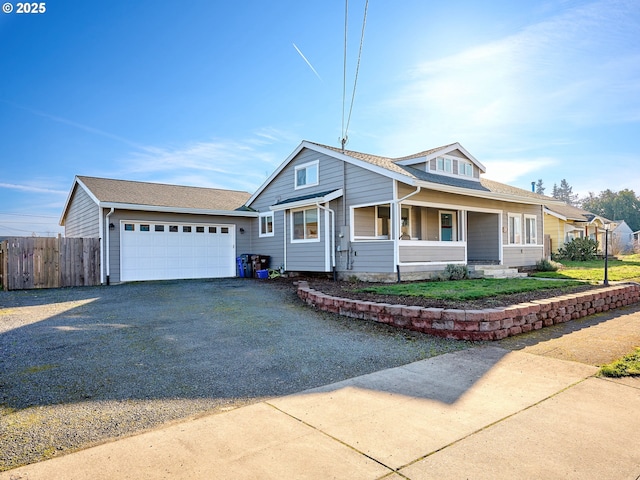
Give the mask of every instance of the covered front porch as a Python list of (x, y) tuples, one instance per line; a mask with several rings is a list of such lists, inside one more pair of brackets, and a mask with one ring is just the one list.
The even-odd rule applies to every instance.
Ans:
[(394, 204), (390, 202), (352, 208), (353, 225), (352, 230), (352, 240), (355, 245), (364, 246), (368, 244), (382, 242), (393, 245), (393, 267), (415, 272), (441, 270), (446, 264), (501, 264), (502, 224), (501, 210), (485, 211), (465, 209), (450, 206), (421, 203), (410, 203)]

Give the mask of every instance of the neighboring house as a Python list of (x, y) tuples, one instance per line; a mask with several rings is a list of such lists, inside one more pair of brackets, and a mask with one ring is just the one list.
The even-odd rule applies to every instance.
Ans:
[(544, 230), (545, 236), (549, 236), (551, 244), (550, 252), (556, 253), (565, 243), (569, 242), (575, 238), (589, 238), (598, 242), (600, 250), (604, 250), (604, 225), (609, 221), (592, 213), (564, 203), (550, 203), (545, 205), (544, 210)]
[(243, 207), (251, 195), (247, 192), (180, 186), (76, 176), (62, 213), (60, 224), (64, 226), (66, 237), (93, 237), (101, 239), (101, 278), (103, 283), (144, 280), (225, 277), (236, 276), (236, 251), (248, 250), (251, 244), (252, 229), (257, 215)]
[(259, 234), (253, 250), (272, 256), (272, 264), (282, 265), (288, 271), (336, 272), (338, 276), (381, 280), (390, 279), (400, 270), (403, 278), (426, 278), (450, 264), (498, 264), (510, 267), (531, 267), (543, 257), (543, 204), (561, 203), (547, 197), (481, 178), (486, 168), (458, 143), (395, 159), (348, 151), (304, 141), (293, 152), (249, 199), (247, 206), (259, 212)]
[(254, 194), (242, 192), (84, 177), (76, 177), (60, 220), (67, 236), (102, 238), (103, 282), (180, 278), (222, 277), (235, 275), (235, 258), (244, 252), (271, 256), (271, 267), (296, 272), (333, 272), (341, 278), (355, 277), (374, 280), (392, 280), (400, 270), (404, 279), (427, 278), (451, 264), (502, 265), (508, 267), (530, 267), (543, 257), (544, 208), (558, 208), (564, 204), (551, 198), (482, 178), (486, 168), (458, 143), (395, 159), (354, 152), (303, 141)]
[(612, 245), (614, 250), (614, 254), (621, 253), (628, 253), (634, 250), (634, 233), (632, 230), (624, 220), (619, 220), (611, 222), (612, 230), (611, 229), (612, 238)]

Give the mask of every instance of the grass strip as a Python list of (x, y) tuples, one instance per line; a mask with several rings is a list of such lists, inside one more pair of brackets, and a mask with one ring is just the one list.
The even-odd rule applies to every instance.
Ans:
[(542, 281), (534, 279), (478, 279), (476, 280), (464, 280), (440, 282), (421, 282), (401, 284), (377, 285), (354, 290), (360, 292), (386, 295), (409, 296), (416, 296), (433, 299), (454, 300), (470, 300), (494, 297), (499, 295), (503, 295), (550, 289), (569, 289), (582, 283), (573, 281)]
[(635, 351), (621, 358), (601, 367), (599, 374), (603, 376), (616, 378), (630, 376), (640, 376), (640, 347), (636, 347)]

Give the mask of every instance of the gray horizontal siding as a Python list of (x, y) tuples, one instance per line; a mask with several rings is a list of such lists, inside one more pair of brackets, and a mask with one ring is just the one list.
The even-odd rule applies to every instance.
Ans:
[[(323, 192), (330, 190), (342, 188), (342, 161), (307, 149), (303, 149), (271, 182), (260, 194), (250, 206), (260, 212), (268, 211), (270, 206), (282, 201), (300, 196)], [(319, 160), (319, 185), (295, 190), (295, 168), (300, 165), (312, 162)]]
[(388, 201), (393, 198), (393, 181), (387, 177), (347, 163), (346, 168), (346, 201), (348, 205), (357, 205)]
[(528, 246), (522, 245), (520, 246), (503, 246), (503, 265), (510, 267), (533, 266), (537, 263), (536, 262), (542, 259), (544, 255), (543, 247), (542, 245), (536, 246)]
[(325, 265), (325, 257), (324, 242), (311, 242), (307, 243), (296, 243), (287, 245), (287, 261), (286, 266), (287, 270), (292, 271), (324, 272), (328, 270)]
[(274, 212), (274, 235), (270, 237), (259, 237), (259, 219), (254, 220), (254, 227), (251, 235), (253, 240), (251, 248), (255, 251), (245, 253), (253, 253), (270, 256), (270, 268), (278, 268), (284, 265), (284, 248), (283, 244), (284, 230), (284, 211)]
[(400, 263), (409, 262), (461, 262), (465, 261), (465, 245), (455, 246), (450, 245), (446, 246), (404, 246), (400, 245), (399, 250)]
[(99, 207), (86, 192), (83, 188), (76, 187), (69, 205), (65, 221), (65, 237), (99, 238)]
[(386, 273), (393, 273), (395, 270), (393, 248), (393, 241), (373, 241), (371, 242), (356, 242), (352, 243), (352, 266), (351, 270), (355, 272)]

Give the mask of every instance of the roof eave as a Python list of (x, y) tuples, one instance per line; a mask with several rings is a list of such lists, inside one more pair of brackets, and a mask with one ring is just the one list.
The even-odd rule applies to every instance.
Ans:
[(258, 217), (259, 213), (250, 211), (228, 210), (200, 209), (181, 207), (162, 206), (148, 205), (132, 204), (112, 202), (102, 202), (98, 205), (104, 208), (113, 208), (119, 210), (144, 211), (157, 212), (177, 213), (201, 215), (223, 216), (242, 217), (247, 217), (251, 218)]
[(262, 192), (304, 148), (311, 150), (360, 167), (382, 175), (405, 183), (412, 184), (416, 179), (407, 175), (404, 175), (370, 163), (330, 149), (325, 148), (321, 146), (305, 140), (301, 142), (298, 146), (272, 174), (268, 178), (249, 199), (245, 205), (250, 206)]
[(449, 193), (480, 198), (490, 199), (510, 202), (511, 203), (515, 203), (535, 205), (544, 205), (543, 201), (536, 199), (488, 191), (474, 190), (417, 180), (414, 185), (429, 189)]
[(343, 189), (338, 189), (322, 197), (315, 197), (288, 203), (278, 204), (270, 206), (269, 209), (273, 211), (279, 211), (302, 207), (324, 203), (329, 202), (343, 196)]

